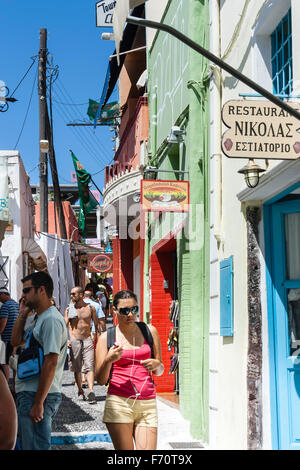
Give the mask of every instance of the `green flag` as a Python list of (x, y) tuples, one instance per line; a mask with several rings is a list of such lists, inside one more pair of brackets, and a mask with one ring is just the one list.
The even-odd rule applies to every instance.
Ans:
[[(102, 109), (100, 116), (98, 120), (98, 124), (106, 125), (110, 125), (114, 124), (114, 119), (118, 116), (119, 112), (119, 104), (116, 100), (116, 102), (107, 103)], [(99, 103), (93, 100), (89, 99), (89, 105), (87, 113), (90, 119), (90, 120), (94, 121), (95, 118), (99, 107)]]
[(97, 200), (94, 197), (90, 191), (88, 185), (91, 179), (91, 176), (83, 167), (71, 150), (70, 150), (73, 161), (74, 167), (76, 172), (77, 178), (78, 189), (80, 201), (80, 208), (78, 226), (80, 231), (84, 237), (87, 235), (86, 224), (86, 215), (92, 211), (98, 204)]

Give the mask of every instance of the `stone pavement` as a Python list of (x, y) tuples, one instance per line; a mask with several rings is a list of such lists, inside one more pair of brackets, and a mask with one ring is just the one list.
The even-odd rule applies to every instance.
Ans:
[[(95, 391), (97, 403), (93, 405), (77, 397), (77, 387), (73, 384), (74, 374), (69, 371), (65, 370), (63, 375), (62, 402), (53, 424), (52, 435), (52, 450), (79, 450), (83, 449), (87, 450), (91, 449), (96, 450), (114, 450), (108, 433), (106, 427), (102, 422), (106, 392), (106, 387), (95, 384), (94, 391)], [(200, 450), (203, 448), (198, 440), (192, 438), (189, 431), (189, 423), (182, 416), (176, 404), (162, 398), (158, 397), (157, 401), (158, 407), (158, 450), (173, 450), (188, 449)]]

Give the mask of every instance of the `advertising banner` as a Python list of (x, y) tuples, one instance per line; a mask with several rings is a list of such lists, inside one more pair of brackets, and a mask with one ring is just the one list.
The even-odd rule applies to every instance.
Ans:
[(187, 181), (150, 180), (141, 180), (141, 199), (142, 209), (146, 211), (171, 212), (189, 212), (189, 182)]
[(5, 221), (9, 222), (10, 218), (9, 203), (8, 180), (8, 158), (5, 156), (1, 156), (0, 159), (0, 221)]

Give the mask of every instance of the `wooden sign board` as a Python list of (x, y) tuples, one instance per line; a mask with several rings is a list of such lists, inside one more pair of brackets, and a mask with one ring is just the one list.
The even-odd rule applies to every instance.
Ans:
[[(229, 129), (223, 134), (222, 141), (222, 151), (227, 157), (234, 158), (263, 159), (278, 159), (282, 160), (287, 159), (296, 159), (300, 157), (300, 122), (284, 110), (268, 101), (232, 100), (224, 104), (222, 111), (222, 118), (223, 122)], [(300, 103), (289, 103), (290, 106), (300, 110)]]
[(146, 211), (163, 212), (188, 212), (189, 198), (189, 181), (148, 180), (141, 180), (141, 201), (142, 209)]

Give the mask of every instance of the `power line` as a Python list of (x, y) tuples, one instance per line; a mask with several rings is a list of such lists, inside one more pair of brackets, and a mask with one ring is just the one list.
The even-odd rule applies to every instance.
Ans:
[[(65, 95), (73, 104), (73, 100), (66, 88), (63, 84), (61, 80), (61, 78), (59, 78), (58, 83), (58, 85), (62, 94)], [(92, 133), (89, 135), (93, 137), (93, 142), (96, 141), (100, 149), (103, 149), (104, 152), (106, 152), (106, 150), (103, 145), (101, 141), (98, 138), (98, 134), (97, 136), (93, 130), (94, 129), (88, 128), (88, 132), (89, 131)], [(77, 116), (79, 119), (79, 121), (82, 117), (78, 112), (78, 110), (76, 110), (77, 112)]]
[(31, 92), (30, 98), (25, 115), (21, 129), (16, 143), (14, 149), (15, 150), (19, 142), (23, 132), (28, 115), (32, 99), (35, 86), (38, 73), (38, 69), (35, 74), (35, 75)]
[[(88, 154), (89, 155), (93, 156), (95, 160), (96, 160), (103, 165), (104, 162), (102, 160), (100, 161), (98, 156), (95, 152), (95, 151), (86, 140), (83, 140), (82, 136), (78, 128), (71, 128), (74, 134), (80, 142), (82, 146)], [(67, 120), (65, 114), (59, 107), (55, 107), (64, 123), (66, 123)]]
[(66, 106), (86, 106), (90, 103), (81, 103), (77, 104), (69, 103), (58, 102), (58, 101), (54, 99), (52, 100), (59, 104)]
[[(99, 159), (100, 149), (96, 147), (94, 142), (90, 142), (92, 141), (86, 139), (86, 135), (82, 135), (82, 129), (74, 128), (72, 128), (72, 130), (78, 137), (85, 148), (89, 150), (87, 151), (92, 154), (97, 161), (103, 165), (105, 163), (104, 159), (100, 158)], [(69, 118), (69, 110), (67, 110), (59, 105), (55, 106), (55, 107), (63, 117), (64, 120)], [(56, 96), (57, 94), (57, 88), (56, 90)], [(84, 141), (83, 143), (82, 139), (83, 137)]]
[[(105, 170), (106, 167), (104, 167), (104, 168), (95, 173), (91, 174), (91, 176), (94, 176)], [(108, 162), (106, 166), (110, 165), (114, 159), (113, 157), (110, 161), (111, 162)]]
[(39, 56), (34, 56), (30, 58), (33, 60), (32, 64), (31, 64), (26, 72), (16, 87), (10, 96), (11, 97), (12, 97), (23, 81), (35, 63), (36, 59)]

